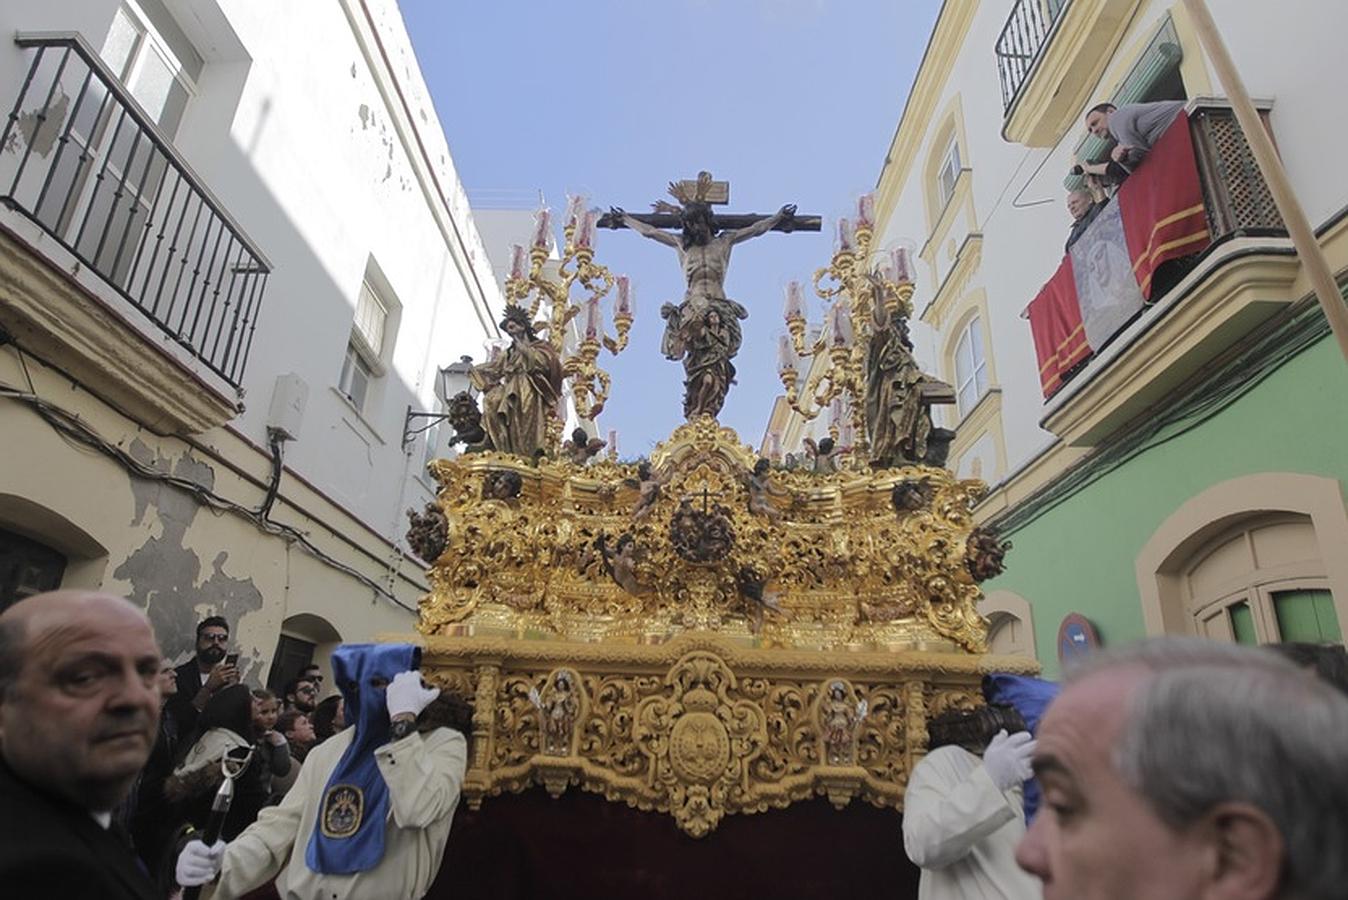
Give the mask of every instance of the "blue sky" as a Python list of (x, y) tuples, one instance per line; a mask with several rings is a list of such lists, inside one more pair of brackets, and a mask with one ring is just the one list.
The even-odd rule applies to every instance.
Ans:
[[(641, 211), (665, 195), (666, 182), (705, 170), (731, 182), (731, 211), (771, 213), (787, 202), (825, 218), (823, 233), (770, 234), (735, 248), (725, 291), (750, 309), (737, 365), (738, 377), (719, 419), (752, 445), (761, 438), (774, 397), (782, 391), (774, 368), (785, 284), (793, 278), (804, 281), (832, 255), (832, 225), (874, 184), (940, 4), (938, 0), (502, 0), (475, 3), (399, 0), (402, 11), (463, 183), (469, 191), (542, 192), (560, 219), (568, 193), (585, 192), (593, 205)], [(630, 347), (619, 357), (600, 356), (614, 378), (613, 394), (599, 422), (601, 432), (618, 429), (622, 457), (644, 455), (682, 421), (682, 366), (659, 355), (660, 304), (682, 298), (683, 282), (673, 251), (626, 231), (600, 231), (596, 259), (633, 279), (637, 308)], [(810, 319), (818, 321), (821, 307), (815, 300)]]

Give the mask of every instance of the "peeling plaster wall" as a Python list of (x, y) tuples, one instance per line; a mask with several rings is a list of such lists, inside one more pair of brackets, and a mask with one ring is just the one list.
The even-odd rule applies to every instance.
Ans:
[[(80, 526), (107, 554), (70, 563), (90, 575), (68, 585), (120, 593), (148, 612), (164, 652), (178, 660), (190, 654), (196, 622), (215, 613), (229, 620), (247, 681), (264, 683), (284, 619), (307, 612), (327, 622), (345, 640), (368, 640), (380, 633), (409, 633), (414, 616), (345, 575), (237, 514), (214, 508), (182, 488), (135, 475), (107, 456), (63, 438), (23, 404), (0, 399), (0, 435), (5, 435), (5, 465), (0, 467), (0, 494), (15, 494)], [(39, 396), (62, 397), (63, 405), (138, 462), (253, 508), (260, 503), (264, 490), (238, 476), (231, 467), (177, 439), (151, 435), (35, 359), (27, 359)], [(310, 496), (318, 516), (305, 516), (281, 501), (273, 517), (308, 533), (325, 551), (380, 583), (387, 579), (390, 547), (368, 531), (342, 523), (341, 512)], [(402, 603), (412, 607), (424, 587), (414, 565), (391, 581)], [(0, 350), (0, 382), (15, 384), (24, 377), (12, 349)], [(232, 456), (237, 460), (255, 452), (236, 442)], [(333, 531), (354, 539), (359, 549), (331, 536)]]

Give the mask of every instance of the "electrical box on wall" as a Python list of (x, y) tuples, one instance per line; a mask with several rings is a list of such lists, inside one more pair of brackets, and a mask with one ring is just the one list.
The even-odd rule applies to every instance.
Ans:
[(293, 373), (289, 373), (276, 377), (267, 422), (268, 428), (279, 432), (283, 440), (294, 440), (298, 439), (303, 419), (309, 391), (307, 384), (301, 377)]

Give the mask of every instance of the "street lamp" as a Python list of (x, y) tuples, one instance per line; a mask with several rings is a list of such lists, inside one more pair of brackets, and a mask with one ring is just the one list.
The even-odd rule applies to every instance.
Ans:
[[(472, 387), (469, 375), (473, 367), (471, 356), (463, 355), (460, 360), (438, 370), (436, 378), (436, 395), (443, 407), (448, 407), (452, 399), (461, 393), (468, 393), (470, 397), (476, 397), (476, 392)], [(401, 446), (404, 451), (416, 436), (428, 430), (448, 418), (449, 412), (431, 412), (415, 411), (409, 404), (405, 417)], [(413, 427), (413, 419), (425, 419), (430, 420), (417, 427)]]

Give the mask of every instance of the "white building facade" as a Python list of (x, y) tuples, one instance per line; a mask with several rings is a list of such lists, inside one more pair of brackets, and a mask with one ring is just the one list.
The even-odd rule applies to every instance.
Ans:
[(425, 567), (406, 549), (406, 511), (434, 497), (425, 462), (445, 449), (432, 430), (403, 441), (408, 411), (436, 411), (436, 371), (499, 336), (500, 292), (394, 0), (346, 0), (325, 4), (259, 4), (237, 0), (19, 0), (0, 9), (0, 102), (13, 111), (0, 154), (1, 324), (10, 338), (0, 353), (0, 438), (7, 463), (0, 474), (0, 572), (10, 597), (53, 586), (98, 588), (124, 594), (148, 610), (167, 653), (186, 652), (199, 617), (220, 612), (230, 621), (252, 677), (262, 681), (278, 650), (290, 666), (336, 642), (411, 630)]

